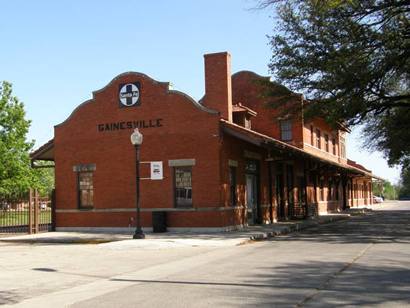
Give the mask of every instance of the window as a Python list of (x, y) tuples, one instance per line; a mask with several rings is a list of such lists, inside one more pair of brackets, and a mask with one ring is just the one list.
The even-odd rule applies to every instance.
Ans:
[(333, 155), (336, 155), (336, 142), (335, 138), (332, 138), (332, 143)]
[(236, 187), (237, 183), (236, 182), (236, 167), (229, 167), (229, 172), (230, 190), (230, 199), (231, 205), (236, 206), (237, 202), (237, 198)]
[(311, 145), (314, 146), (314, 129), (312, 124), (310, 127), (310, 131), (311, 137), (310, 135), (311, 139)]
[(79, 172), (77, 173), (78, 179), (78, 204), (79, 208), (84, 208), (82, 209), (91, 208), (94, 206), (93, 199), (93, 173), (91, 172)]
[(325, 143), (325, 148), (326, 152), (329, 152), (329, 138), (328, 134), (326, 134), (324, 135)]
[(344, 137), (340, 137), (340, 155), (342, 158), (346, 158), (346, 152), (345, 143), (345, 139)]
[(289, 141), (292, 140), (292, 124), (291, 120), (283, 120), (281, 121), (280, 121), (281, 139), (281, 140), (285, 141)]
[(316, 129), (316, 147), (319, 149), (321, 149), (321, 133), (319, 129)]
[(251, 120), (250, 116), (245, 116), (244, 125), (245, 128), (251, 129)]
[(192, 207), (192, 168), (190, 167), (174, 167), (175, 202), (175, 207)]

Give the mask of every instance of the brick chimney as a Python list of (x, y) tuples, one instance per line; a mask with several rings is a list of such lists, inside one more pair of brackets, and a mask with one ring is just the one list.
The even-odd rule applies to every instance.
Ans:
[(203, 101), (204, 105), (212, 109), (219, 111), (222, 118), (232, 122), (232, 93), (231, 70), (231, 55), (227, 52), (222, 52), (220, 53), (204, 54), (205, 70), (205, 95)]

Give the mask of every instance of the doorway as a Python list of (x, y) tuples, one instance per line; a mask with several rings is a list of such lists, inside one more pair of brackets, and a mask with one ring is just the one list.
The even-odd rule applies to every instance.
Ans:
[(246, 175), (245, 173), (246, 181), (246, 218), (248, 225), (257, 224), (260, 222), (260, 218), (259, 199), (259, 174), (258, 172), (259, 168), (258, 161), (251, 160), (246, 163)]
[(257, 179), (256, 175), (252, 174), (247, 174), (246, 177), (246, 199), (247, 215), (247, 219), (248, 225), (255, 224), (257, 223), (258, 212), (257, 207)]
[(281, 220), (285, 218), (285, 209), (284, 190), (284, 177), (282, 173), (276, 175), (276, 190), (277, 210), (277, 218)]

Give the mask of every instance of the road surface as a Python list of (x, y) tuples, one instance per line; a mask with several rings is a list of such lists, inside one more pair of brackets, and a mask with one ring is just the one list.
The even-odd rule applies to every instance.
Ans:
[(410, 306), (410, 202), (395, 202), (378, 206), (379, 210), (365, 216), (355, 216), (347, 220), (329, 224), (290, 235), (278, 237), (271, 240), (238, 246), (220, 247), (181, 247), (150, 250), (133, 249), (127, 246), (121, 248), (121, 244), (85, 245), (0, 245), (0, 257), (11, 261), (1, 263), (0, 303), (25, 307), (58, 307), (62, 306), (83, 307), (237, 307), (245, 306), (264, 307), (282, 306), (287, 307), (318, 307), (347, 306), (390, 307)]

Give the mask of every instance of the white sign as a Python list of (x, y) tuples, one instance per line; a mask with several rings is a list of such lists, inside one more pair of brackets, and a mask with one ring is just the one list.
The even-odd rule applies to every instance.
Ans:
[(158, 161), (154, 162), (150, 162), (151, 176), (151, 180), (162, 180), (163, 178), (163, 162), (161, 161)]

